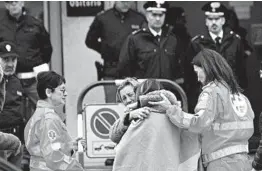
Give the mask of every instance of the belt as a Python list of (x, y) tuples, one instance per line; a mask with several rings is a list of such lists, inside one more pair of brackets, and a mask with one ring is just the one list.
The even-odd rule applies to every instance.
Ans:
[(209, 154), (206, 154), (202, 155), (202, 157), (204, 165), (207, 164), (207, 163), (212, 161), (223, 157), (226, 156), (233, 154), (245, 152), (248, 152), (248, 145), (236, 145), (234, 146), (230, 146), (216, 151)]
[(35, 73), (33, 72), (27, 72), (23, 73), (18, 73), (17, 76), (19, 79), (26, 79), (35, 78)]

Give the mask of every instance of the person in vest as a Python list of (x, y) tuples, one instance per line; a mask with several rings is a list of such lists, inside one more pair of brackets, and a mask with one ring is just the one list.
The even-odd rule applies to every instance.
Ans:
[(218, 53), (213, 50), (207, 49), (203, 49), (194, 57), (192, 63), (198, 79), (202, 83), (203, 87), (196, 106), (194, 115), (184, 112), (178, 105), (172, 105), (164, 95), (162, 95), (163, 100), (159, 102), (149, 102), (150, 104), (161, 108), (166, 109), (166, 113), (172, 123), (181, 128), (187, 129), (191, 132), (201, 133), (201, 138), (202, 158), (204, 167), (209, 171), (250, 171), (252, 168), (251, 163), (248, 159), (248, 140), (252, 135), (254, 130), (253, 125), (254, 114), (249, 101), (242, 93), (231, 68), (224, 58)]
[(27, 124), (24, 131), (25, 143), (27, 149), (31, 156), (30, 161), (30, 171), (53, 171), (57, 170), (62, 171), (84, 171), (80, 163), (77, 161), (75, 153), (76, 149), (76, 144), (73, 140), (69, 134), (63, 121), (61, 116), (55, 112), (55, 107), (65, 104), (67, 93), (65, 87), (65, 80), (63, 77), (52, 71), (42, 72), (37, 75), (37, 91), (39, 96), (41, 100), (37, 101), (37, 108), (34, 114), (30, 119)]

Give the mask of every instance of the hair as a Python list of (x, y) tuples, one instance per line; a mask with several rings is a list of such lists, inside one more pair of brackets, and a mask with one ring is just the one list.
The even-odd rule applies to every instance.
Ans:
[(139, 85), (136, 90), (136, 100), (138, 100), (139, 96), (147, 94), (154, 91), (163, 89), (163, 88), (162, 84), (158, 81), (154, 79), (148, 79), (146, 80)]
[(236, 79), (231, 68), (227, 62), (220, 54), (213, 50), (204, 48), (193, 58), (192, 63), (192, 64), (197, 66), (203, 68), (204, 71), (206, 75), (206, 79), (205, 84), (209, 83), (209, 82), (217, 80), (223, 84), (226, 83), (228, 87), (229, 85), (230, 90), (233, 94), (238, 93), (242, 91), (236, 80)]
[(135, 78), (127, 77), (127, 79), (126, 77), (122, 83), (121, 83), (117, 89), (116, 98), (117, 101), (119, 101), (123, 102), (121, 97), (120, 92), (124, 87), (128, 86), (132, 86), (134, 88), (134, 92), (135, 92), (137, 87), (139, 84), (138, 80)]
[(45, 72), (40, 72), (37, 76), (37, 92), (39, 96), (40, 99), (46, 99), (47, 97), (46, 93), (46, 89), (51, 89), (52, 93), (53, 92), (55, 88), (56, 88), (62, 84), (65, 83), (65, 78), (62, 76), (53, 71), (49, 71)]

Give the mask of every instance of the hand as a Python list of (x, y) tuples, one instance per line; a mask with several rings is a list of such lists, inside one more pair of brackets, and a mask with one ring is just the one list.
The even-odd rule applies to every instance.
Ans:
[(21, 151), (22, 144), (20, 140), (19, 141), (19, 146), (16, 151), (15, 150), (14, 156), (18, 155)]
[(144, 108), (140, 108), (129, 112), (129, 118), (130, 120), (135, 119), (143, 119), (147, 118), (150, 113), (150, 109), (147, 107), (142, 107)]
[(86, 146), (87, 142), (86, 139), (84, 139), (81, 137), (77, 138), (73, 143), (73, 149), (74, 151), (78, 151), (78, 142), (80, 142), (83, 147), (83, 148), (85, 152), (87, 148), (87, 144)]
[(159, 108), (160, 108), (160, 110), (166, 111), (171, 105), (170, 101), (169, 101), (165, 95), (161, 93), (160, 96), (161, 96), (163, 100), (158, 102), (147, 102), (150, 104)]

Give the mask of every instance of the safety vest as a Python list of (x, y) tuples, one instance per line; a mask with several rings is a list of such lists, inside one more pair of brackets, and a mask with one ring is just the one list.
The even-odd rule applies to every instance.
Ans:
[(221, 101), (217, 103), (216, 108), (213, 112), (218, 112), (210, 128), (205, 130), (202, 134), (202, 154), (203, 163), (206, 164), (211, 161), (233, 154), (239, 153), (248, 152), (248, 140), (253, 134), (254, 129), (253, 126), (254, 113), (251, 107), (249, 100), (241, 93), (237, 94), (231, 94), (228, 88), (221, 83), (217, 82), (211, 84), (204, 88), (203, 92), (207, 92), (212, 95), (216, 94), (217, 100)]

